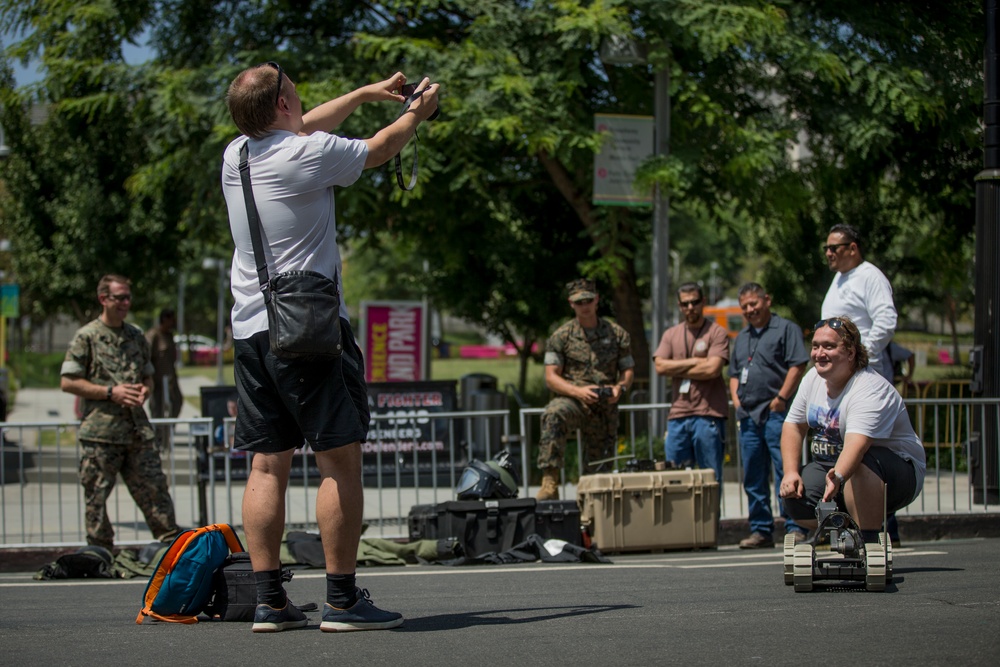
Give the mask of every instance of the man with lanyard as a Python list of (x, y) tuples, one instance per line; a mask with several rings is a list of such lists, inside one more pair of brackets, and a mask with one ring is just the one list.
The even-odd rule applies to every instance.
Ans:
[(627, 391), (633, 379), (634, 361), (630, 351), (630, 336), (621, 326), (597, 316), (599, 298), (594, 281), (579, 279), (567, 284), (569, 304), (577, 316), (559, 327), (548, 339), (545, 356), (545, 384), (556, 396), (549, 402), (541, 418), (538, 466), (543, 472), (542, 485), (536, 499), (545, 500), (557, 499), (560, 470), (563, 465), (565, 445), (569, 434), (579, 429), (582, 440), (580, 448), (585, 473), (600, 471), (591, 462), (612, 456), (618, 427), (618, 404)]
[(665, 440), (665, 460), (677, 466), (696, 464), (700, 468), (712, 468), (721, 484), (725, 442), (725, 426), (728, 413), (728, 397), (721, 371), (729, 359), (729, 343), (725, 329), (704, 317), (704, 296), (698, 283), (684, 283), (677, 291), (679, 307), (686, 320), (665, 331), (654, 354), (655, 371), (659, 374), (672, 378), (672, 404), (668, 417), (668, 428)]
[[(738, 434), (744, 473), (744, 487), (747, 494), (751, 535), (738, 543), (741, 549), (774, 548), (774, 524), (769, 486), (769, 468), (774, 470), (776, 494), (782, 478), (781, 434), (785, 416), (809, 358), (803, 342), (803, 333), (800, 326), (770, 312), (771, 298), (760, 284), (751, 282), (740, 288), (739, 303), (748, 324), (735, 339), (730, 365), (730, 391), (738, 422)], [(792, 534), (797, 542), (806, 539), (806, 532), (789, 517), (781, 504), (786, 533)]]

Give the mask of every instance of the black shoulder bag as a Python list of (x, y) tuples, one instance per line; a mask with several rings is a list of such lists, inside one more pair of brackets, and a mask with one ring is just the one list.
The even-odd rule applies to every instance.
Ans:
[(248, 141), (240, 149), (240, 171), (260, 288), (263, 294), (268, 318), (270, 348), (276, 356), (285, 359), (316, 358), (335, 358), (342, 353), (341, 329), (339, 316), (340, 296), (336, 281), (314, 271), (290, 271), (269, 276), (263, 246), (259, 216), (251, 186), (248, 159)]

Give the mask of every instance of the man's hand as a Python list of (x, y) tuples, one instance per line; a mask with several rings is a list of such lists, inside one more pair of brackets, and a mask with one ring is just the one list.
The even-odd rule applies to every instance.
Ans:
[(360, 91), (362, 98), (365, 102), (386, 101), (393, 101), (399, 103), (404, 103), (405, 97), (399, 92), (406, 81), (406, 77), (400, 72), (396, 72), (394, 75), (383, 81), (370, 84), (361, 88)]
[(415, 114), (421, 122), (425, 121), (434, 114), (438, 107), (438, 100), (439, 84), (431, 84), (429, 78), (425, 77), (417, 87), (417, 91), (423, 91), (423, 93), (410, 104), (409, 110)]
[(596, 392), (598, 385), (589, 385), (581, 387), (575, 387), (574, 396), (576, 398), (586, 405), (590, 405), (600, 402)]
[(126, 407), (141, 407), (148, 398), (149, 390), (144, 384), (122, 384), (114, 387), (112, 393), (112, 401)]
[(804, 485), (801, 477), (799, 473), (796, 472), (792, 473), (784, 473), (780, 487), (780, 496), (783, 498), (802, 498), (804, 493)]

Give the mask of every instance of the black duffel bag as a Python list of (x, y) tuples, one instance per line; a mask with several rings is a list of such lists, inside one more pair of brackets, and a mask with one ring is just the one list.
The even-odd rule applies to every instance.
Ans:
[[(257, 603), (256, 584), (249, 553), (244, 551), (230, 554), (220, 568), (214, 573), (212, 597), (203, 612), (215, 620), (241, 622), (253, 622)], [(303, 612), (316, 611), (318, 607), (314, 602), (295, 606)], [(292, 573), (287, 567), (281, 569), (281, 581), (287, 584), (292, 578)]]

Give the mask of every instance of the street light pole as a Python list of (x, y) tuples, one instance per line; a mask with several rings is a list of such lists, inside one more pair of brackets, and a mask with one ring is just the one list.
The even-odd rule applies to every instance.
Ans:
[(223, 386), (223, 345), (225, 314), (226, 261), (222, 259), (210, 258), (204, 258), (201, 265), (205, 269), (217, 268), (218, 272), (217, 293), (217, 334), (216, 338), (217, 346), (217, 386)]
[(225, 313), (225, 296), (226, 261), (217, 259), (218, 273), (217, 321), (217, 385), (222, 387), (223, 383), (223, 345)]
[[(1000, 366), (998, 354), (1000, 350), (1000, 315), (996, 306), (1000, 296), (1000, 280), (995, 269), (996, 258), (1000, 250), (1000, 8), (997, 0), (985, 0), (984, 97), (984, 168), (975, 178), (976, 207), (974, 348), (970, 357), (973, 373), (971, 388), (974, 397), (992, 399), (1000, 396)], [(973, 418), (975, 433), (970, 437), (969, 470), (974, 503), (993, 504), (1000, 502), (1000, 416), (994, 403), (976, 408)]]
[[(666, 327), (672, 299), (670, 281), (669, 198), (658, 184), (654, 188), (651, 260), (651, 319), (650, 348), (655, 349)], [(659, 157), (665, 157), (669, 154), (671, 109), (669, 93), (670, 81), (669, 64), (665, 62), (654, 74), (654, 154)], [(647, 63), (647, 48), (637, 43), (628, 37), (611, 35), (601, 44), (600, 55), (602, 62), (606, 64), (638, 65)], [(655, 404), (666, 400), (665, 380), (651, 368), (649, 382), (650, 402)], [(650, 425), (654, 433), (663, 433), (662, 414), (654, 410)]]
[[(670, 254), (669, 235), (669, 199), (661, 187), (657, 184), (654, 194), (652, 253), (652, 278), (651, 289), (652, 311), (651, 348), (655, 350), (660, 338), (667, 327), (671, 289), (669, 267)], [(670, 128), (670, 115), (671, 109), (669, 93), (670, 77), (667, 65), (655, 73), (654, 90), (654, 108), (655, 156), (664, 157), (669, 154)], [(654, 404), (666, 401), (665, 380), (651, 368), (650, 379), (650, 401)], [(663, 433), (662, 418), (655, 410), (653, 433)]]

